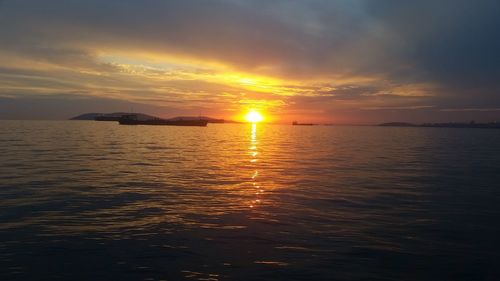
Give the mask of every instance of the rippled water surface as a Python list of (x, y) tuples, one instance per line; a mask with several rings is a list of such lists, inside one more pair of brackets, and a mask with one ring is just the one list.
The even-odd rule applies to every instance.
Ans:
[(500, 280), (500, 130), (428, 128), (407, 128), (210, 124), (207, 128), (176, 127), (120, 126), (113, 122), (67, 121), (0, 121), (0, 280), (451, 280)]

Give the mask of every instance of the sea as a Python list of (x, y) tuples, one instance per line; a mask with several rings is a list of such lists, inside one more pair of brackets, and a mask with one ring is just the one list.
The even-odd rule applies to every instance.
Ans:
[(476, 129), (355, 126), (301, 126), (262, 124), (210, 124), (206, 127), (146, 126), (123, 126), (113, 122), (75, 121), (0, 121), (0, 280), (359, 280), (500, 280), (500, 129)]

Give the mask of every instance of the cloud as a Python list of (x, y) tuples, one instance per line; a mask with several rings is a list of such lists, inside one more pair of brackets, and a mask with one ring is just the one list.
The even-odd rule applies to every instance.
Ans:
[(360, 108), (363, 110), (411, 110), (426, 109), (435, 107), (432, 105), (422, 105), (420, 106), (399, 106), (389, 107), (370, 107)]
[(266, 103), (278, 112), (313, 112), (317, 115), (348, 111), (363, 118), (363, 108), (393, 108), (421, 110), (439, 117), (451, 108), (500, 108), (499, 90), (500, 64), (499, 2), (494, 0), (467, 1), (463, 0), (423, 1), (362, 0), (342, 1), (313, 0), (309, 1), (177, 0), (168, 1), (152, 0), (66, 1), (58, 0), (48, 1), (20, 0), (0, 2), (0, 86), (0, 95), (4, 97), (63, 94), (67, 99), (81, 93), (93, 98), (106, 98), (159, 106), (179, 110), (202, 107), (234, 111), (252, 101), (258, 104)]
[(279, 1), (215, 1), (115, 1), (52, 1), (46, 2), (21, 0), (7, 3), (1, 19), (3, 37), (8, 39), (8, 44), (20, 52), (26, 52), (36, 55), (34, 50), (18, 50), (20, 44), (40, 47), (53, 46), (103, 52), (111, 51), (138, 52), (188, 59), (195, 59), (228, 65), (239, 70), (286, 77), (310, 77), (372, 73), (381, 74), (385, 68), (399, 64), (394, 58), (397, 50), (381, 43), (390, 38), (390, 34), (365, 15), (360, 1), (345, 2), (313, 1), (308, 2), (298, 1), (287, 2)]
[(405, 60), (414, 66), (413, 71), (423, 79), (440, 83), (454, 89), (483, 87), (487, 84), (498, 89), (498, 82), (496, 78), (500, 72), (500, 57), (498, 53), (500, 46), (500, 34), (497, 28), (500, 24), (500, 19), (497, 15), (500, 11), (500, 2), (493, 0), (483, 0), (471, 2), (463, 0), (425, 1), (388, 1), (372, 2), (368, 7), (371, 15), (399, 40), (405, 42)]

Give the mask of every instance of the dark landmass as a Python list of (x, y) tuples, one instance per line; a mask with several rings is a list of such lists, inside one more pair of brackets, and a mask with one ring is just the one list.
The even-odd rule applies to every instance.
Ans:
[(400, 122), (388, 122), (390, 123), (385, 123), (379, 124), (379, 126), (386, 127), (414, 127), (418, 126), (418, 125), (410, 123)]
[(292, 125), (297, 126), (312, 126), (317, 124), (309, 123), (300, 123), (296, 121), (293, 121)]
[(203, 116), (196, 117), (194, 116), (180, 116), (168, 119), (165, 120), (170, 120), (174, 121), (181, 120), (205, 120), (209, 122), (207, 123), (226, 123), (227, 121), (223, 119), (219, 119)]
[[(87, 113), (76, 116), (69, 120), (84, 120), (107, 121), (118, 121), (122, 116), (127, 115), (136, 115), (138, 120), (163, 119), (158, 117), (146, 114), (140, 113), (114, 112), (116, 113)], [(209, 123), (237, 123), (234, 121), (214, 118), (203, 116), (180, 116), (172, 118), (166, 119), (163, 120), (170, 120), (174, 121), (181, 120), (205, 120)]]
[(416, 124), (400, 122), (393, 122), (380, 124), (377, 126), (398, 127), (425, 127), (448, 128), (493, 128), (500, 129), (500, 122), (481, 123), (477, 123), (472, 121), (468, 123), (451, 122), (447, 123), (430, 123)]
[(68, 120), (94, 120), (95, 117), (102, 115), (101, 113), (85, 113), (71, 118)]
[(379, 124), (379, 126), (383, 126), (396, 127), (412, 127), (417, 126), (416, 124), (401, 122), (391, 122), (387, 123)]
[(141, 113), (134, 113), (120, 112), (117, 112), (113, 113), (87, 113), (76, 116), (72, 118), (69, 119), (72, 120), (86, 120), (107, 121), (116, 121), (124, 115), (127, 115), (132, 114), (137, 115), (139, 120), (145, 120), (157, 118), (157, 117)]

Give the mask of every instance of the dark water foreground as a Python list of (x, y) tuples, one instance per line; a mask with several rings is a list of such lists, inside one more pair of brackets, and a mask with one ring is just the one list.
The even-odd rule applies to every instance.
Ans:
[(205, 128), (151, 127), (119, 126), (113, 123), (76, 121), (67, 122), (0, 121), (0, 280), (373, 280), (500, 280), (500, 131), (475, 129), (291, 126), (263, 125), (210, 125)]

